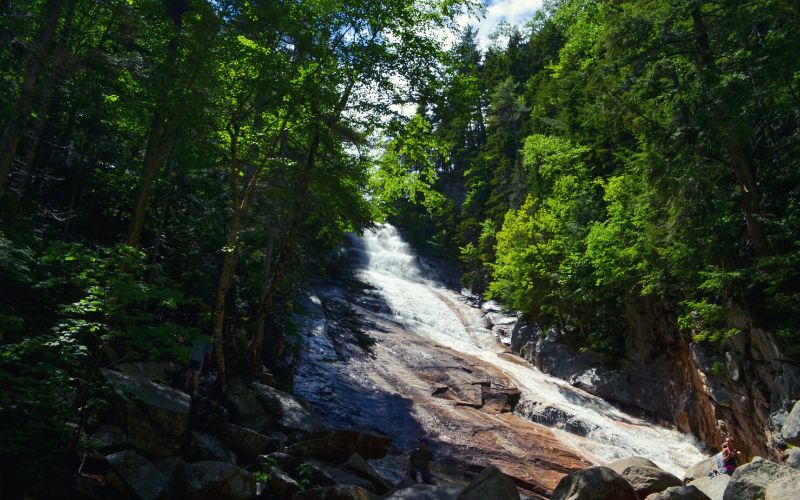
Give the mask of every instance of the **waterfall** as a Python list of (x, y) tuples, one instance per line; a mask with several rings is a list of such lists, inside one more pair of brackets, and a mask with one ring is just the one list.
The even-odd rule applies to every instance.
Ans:
[[(415, 437), (429, 431), (424, 422), (437, 421), (429, 387), (409, 370), (409, 365), (424, 366), (444, 352), (472, 360), (489, 371), (503, 374), (522, 394), (516, 412), (518, 417), (546, 425), (563, 447), (593, 463), (599, 464), (629, 456), (644, 456), (680, 478), (686, 468), (704, 458), (701, 446), (693, 436), (627, 414), (611, 404), (544, 373), (508, 351), (485, 326), (483, 311), (470, 305), (461, 295), (441, 285), (434, 274), (403, 239), (397, 228), (383, 224), (360, 236), (350, 235), (350, 251), (356, 264), (357, 278), (369, 286), (355, 297), (334, 285), (317, 289), (306, 305), (300, 328), (304, 338), (294, 380), (295, 392), (309, 401), (331, 426), (373, 430), (390, 434), (400, 449), (413, 448)], [(322, 307), (321, 302), (346, 304), (360, 312), (362, 323), (376, 340), (377, 355), (366, 355), (356, 347), (346, 347), (331, 330), (328, 306)], [(469, 414), (461, 414), (461, 425), (471, 422)], [(524, 449), (529, 447), (523, 442), (518, 444)], [(451, 405), (448, 411), (460, 411)], [(530, 442), (530, 450), (539, 445)]]
[(354, 238), (354, 245), (361, 254), (362, 279), (375, 286), (391, 308), (394, 320), (403, 325), (405, 329), (462, 353), (476, 357), (506, 373), (523, 393), (517, 412), (524, 417), (534, 415), (534, 420), (553, 426), (560, 439), (575, 446), (590, 460), (601, 462), (633, 455), (644, 456), (681, 478), (684, 469), (704, 457), (700, 444), (693, 436), (628, 415), (607, 402), (571, 386), (562, 380), (546, 375), (531, 365), (510, 359), (508, 355), (498, 355), (504, 350), (481, 320), (482, 312), (466, 304), (459, 295), (440, 286), (420, 268), (419, 260), (407, 243), (403, 241), (398, 230), (388, 224), (366, 232), (362, 238)]

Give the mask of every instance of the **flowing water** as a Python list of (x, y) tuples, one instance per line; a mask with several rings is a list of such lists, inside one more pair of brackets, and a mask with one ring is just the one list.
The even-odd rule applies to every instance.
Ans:
[[(631, 455), (645, 456), (680, 478), (684, 469), (704, 457), (700, 444), (691, 436), (629, 415), (603, 400), (573, 387), (563, 381), (544, 374), (534, 367), (509, 354), (484, 325), (482, 311), (467, 304), (462, 296), (440, 285), (433, 275), (433, 270), (425, 266), (392, 226), (384, 225), (366, 232), (363, 237), (352, 236), (352, 252), (357, 253), (360, 279), (375, 288), (374, 295), (383, 302), (383, 309), (363, 310), (371, 319), (384, 321), (411, 336), (406, 344), (419, 339), (418, 357), (426, 357), (425, 345), (437, 346), (477, 361), (503, 374), (523, 393), (517, 410), (523, 418), (527, 408), (546, 408), (556, 427), (580, 429), (576, 434), (555, 427), (552, 432), (561, 443), (591, 463), (600, 463)], [(332, 359), (331, 340), (321, 333), (323, 320), (307, 324), (306, 345), (296, 380), (298, 392), (331, 415), (328, 420), (335, 425), (362, 426), (394, 430), (400, 435), (412, 433), (415, 425), (424, 427), (424, 411), (413, 407), (413, 398), (395, 387), (390, 397), (377, 398), (370, 395), (370, 386), (375, 384), (368, 358), (363, 361), (361, 368), (351, 363), (344, 374)]]

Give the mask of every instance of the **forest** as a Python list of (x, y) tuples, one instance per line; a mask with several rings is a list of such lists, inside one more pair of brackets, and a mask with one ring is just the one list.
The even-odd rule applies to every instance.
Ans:
[(523, 26), (503, 25), (482, 48), (475, 28), (458, 26), (457, 16), (481, 10), (481, 2), (449, 0), (373, 1), (21, 0), (0, 2), (0, 384), (0, 456), (6, 473), (33, 482), (74, 461), (88, 445), (84, 432), (102, 413), (108, 396), (98, 370), (121, 360), (184, 360), (191, 340), (202, 334), (213, 337), (219, 381), (255, 374), (264, 366), (288, 382), (292, 367), (284, 364), (300, 295), (314, 282), (346, 274), (340, 252), (343, 231), (361, 231), (377, 220), (399, 226), (422, 253), (460, 268), (462, 285), (546, 328), (558, 329), (578, 349), (614, 354), (624, 351), (630, 309), (647, 309), (712, 348), (746, 327), (771, 331), (790, 360), (800, 358), (800, 4), (793, 0), (551, 0)]

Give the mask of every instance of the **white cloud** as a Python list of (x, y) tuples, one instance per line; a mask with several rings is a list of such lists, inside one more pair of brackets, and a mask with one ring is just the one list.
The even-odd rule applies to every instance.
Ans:
[(485, 12), (485, 16), (481, 19), (477, 19), (476, 17), (463, 15), (458, 18), (458, 23), (462, 26), (472, 25), (477, 26), (479, 33), (478, 35), (480, 47), (485, 50), (489, 43), (489, 36), (498, 26), (503, 20), (514, 25), (520, 25), (532, 17), (535, 12), (542, 6), (542, 0), (486, 0), (487, 6)]

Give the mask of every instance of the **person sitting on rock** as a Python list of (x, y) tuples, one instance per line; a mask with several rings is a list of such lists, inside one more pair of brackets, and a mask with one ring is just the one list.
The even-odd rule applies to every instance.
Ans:
[(722, 463), (721, 472), (730, 475), (732, 475), (738, 464), (738, 459), (742, 452), (737, 451), (734, 446), (734, 439), (732, 436), (728, 436), (723, 444), (721, 455)]
[(212, 340), (205, 336), (200, 336), (193, 341), (189, 357), (189, 366), (187, 372), (185, 385), (187, 390), (191, 390), (192, 395), (197, 395), (200, 378), (201, 373), (206, 362), (210, 359), (213, 348), (213, 344)]
[(732, 475), (738, 464), (738, 460), (741, 453), (734, 448), (734, 438), (730, 436), (727, 436), (722, 446), (722, 451), (716, 455), (716, 469), (708, 475), (712, 477), (721, 474)]
[(429, 448), (429, 441), (425, 438), (420, 438), (418, 449), (411, 453), (409, 467), (409, 474), (412, 480), (418, 483), (424, 483), (432, 485), (438, 484), (433, 477), (430, 470), (433, 458), (433, 455)]

